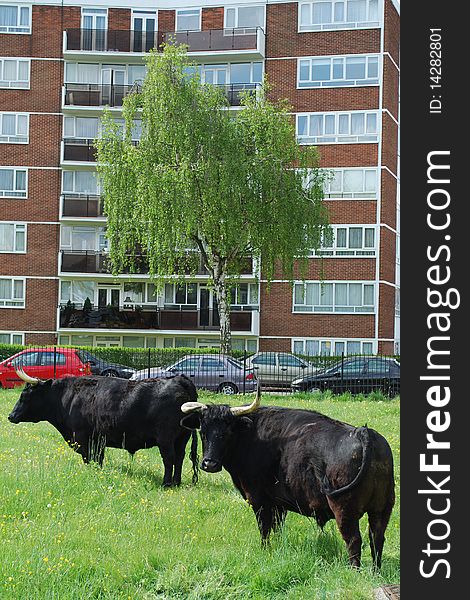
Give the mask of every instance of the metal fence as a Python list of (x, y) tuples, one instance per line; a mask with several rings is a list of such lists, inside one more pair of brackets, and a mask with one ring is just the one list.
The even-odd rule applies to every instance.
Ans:
[(92, 375), (125, 378), (135, 380), (173, 376), (175, 374), (184, 374), (192, 380), (197, 388), (225, 394), (244, 394), (254, 392), (259, 382), (263, 392), (284, 393), (315, 392), (328, 390), (334, 394), (366, 394), (377, 391), (392, 398), (400, 393), (400, 368), (399, 357), (368, 355), (316, 356), (300, 355), (284, 352), (259, 352), (255, 354), (234, 351), (231, 355), (223, 355), (215, 349), (204, 349), (176, 348), (166, 349), (150, 348), (146, 349), (106, 347), (81, 348), (49, 346), (45, 347), (26, 347), (0, 346), (0, 387), (13, 387), (22, 383), (15, 371), (22, 369), (28, 376), (42, 379)]

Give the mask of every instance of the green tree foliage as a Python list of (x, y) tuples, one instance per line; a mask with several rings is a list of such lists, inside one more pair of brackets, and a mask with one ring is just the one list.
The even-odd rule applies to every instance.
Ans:
[[(270, 103), (266, 98), (266, 84), (257, 96), (245, 94), (242, 111), (230, 111), (223, 90), (211, 85), (201, 85), (196, 69), (189, 61), (184, 47), (168, 45), (161, 52), (151, 52), (148, 58), (148, 73), (141, 88), (124, 100), (123, 112), (125, 126), (122, 132), (107, 111), (102, 121), (102, 137), (97, 142), (98, 170), (101, 180), (105, 211), (108, 217), (109, 258), (113, 273), (125, 272), (135, 264), (137, 248), (147, 255), (150, 275), (159, 286), (172, 275), (195, 274), (199, 265), (199, 255), (209, 273), (210, 280), (219, 308), (222, 350), (230, 351), (230, 287), (235, 285), (248, 255), (261, 261), (263, 279), (269, 282), (278, 274), (292, 281), (296, 261), (304, 274), (309, 254), (320, 246), (321, 236), (329, 234), (327, 212), (322, 202), (325, 173), (318, 169), (318, 153), (314, 147), (299, 147), (287, 105)], [(137, 146), (132, 141), (133, 121), (141, 117), (143, 130), (140, 142)]]

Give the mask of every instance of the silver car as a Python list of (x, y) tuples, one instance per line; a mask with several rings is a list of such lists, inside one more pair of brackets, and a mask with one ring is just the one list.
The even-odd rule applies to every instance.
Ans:
[(253, 369), (249, 368), (232, 357), (220, 356), (216, 354), (194, 354), (185, 356), (168, 367), (154, 367), (137, 371), (130, 380), (140, 380), (150, 378), (160, 378), (167, 377), (177, 374), (184, 374), (192, 380), (197, 388), (209, 390), (229, 395), (241, 392), (253, 392), (256, 388), (256, 380)]
[(307, 361), (290, 353), (284, 352), (259, 352), (249, 357), (245, 361), (247, 368), (252, 368), (262, 385), (279, 388), (290, 388), (291, 384), (293, 380), (303, 376), (315, 374), (319, 369)]

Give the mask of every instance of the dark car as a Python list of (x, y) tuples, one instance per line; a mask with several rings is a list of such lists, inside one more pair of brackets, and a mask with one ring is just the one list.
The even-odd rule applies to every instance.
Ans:
[(335, 393), (343, 393), (348, 391), (354, 394), (359, 393), (367, 394), (373, 391), (380, 391), (391, 397), (400, 394), (400, 363), (392, 358), (372, 357), (354, 357), (346, 359), (319, 373), (295, 379), (292, 383), (292, 392), (330, 390)]
[(168, 367), (154, 367), (136, 372), (131, 379), (136, 380), (151, 378), (161, 378), (170, 377), (176, 374), (183, 374), (190, 378), (198, 389), (204, 389), (214, 391), (228, 395), (236, 394), (240, 392), (255, 392), (257, 382), (253, 370), (248, 368), (234, 358), (209, 354), (194, 354), (185, 356)]
[(84, 362), (88, 362), (91, 368), (92, 375), (98, 375), (110, 377), (117, 377), (129, 379), (134, 375), (135, 369), (120, 364), (107, 361), (90, 353), (89, 351), (83, 350), (78, 350), (77, 353)]

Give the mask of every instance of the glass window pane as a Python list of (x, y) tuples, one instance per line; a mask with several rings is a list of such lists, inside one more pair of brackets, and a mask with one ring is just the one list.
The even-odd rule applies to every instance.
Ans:
[(192, 304), (196, 305), (197, 303), (197, 284), (187, 284), (187, 304)]
[(363, 170), (344, 170), (344, 192), (362, 192), (363, 186)]
[(330, 66), (331, 64), (330, 59), (314, 59), (312, 62), (312, 81), (326, 81), (330, 80)]
[(352, 248), (362, 248), (362, 228), (358, 227), (359, 228), (351, 227), (349, 230), (349, 247)]
[(300, 81), (309, 81), (310, 79), (310, 61), (308, 60), (300, 60), (299, 77)]
[(311, 24), (311, 4), (309, 3), (305, 3), (300, 5), (300, 21), (301, 25), (307, 25)]
[(367, 306), (374, 306), (374, 286), (369, 284), (365, 285), (364, 286), (364, 305)]
[(348, 341), (347, 344), (347, 353), (348, 355), (359, 354), (361, 353), (360, 348), (360, 342), (356, 341)]
[(241, 28), (246, 27), (262, 27), (264, 19), (264, 8), (261, 6), (248, 6), (244, 7), (238, 7), (238, 22), (237, 26)]
[(333, 284), (323, 284), (322, 286), (321, 284), (320, 304), (323, 306), (332, 306), (333, 304)]
[(12, 114), (4, 114), (2, 120), (2, 128), (1, 135), (16, 135), (16, 115)]
[(26, 191), (26, 171), (16, 171), (16, 190), (21, 191)]
[(378, 0), (369, 0), (369, 15), (368, 17), (369, 21), (378, 21)]
[(303, 115), (297, 117), (297, 134), (300, 136), (307, 136), (308, 134), (308, 117)]
[(174, 301), (173, 297), (174, 291), (174, 285), (172, 284), (165, 284), (164, 291), (164, 302), (167, 304), (172, 304)]
[(372, 228), (366, 228), (365, 231), (364, 247), (367, 248), (373, 248), (375, 245), (375, 230)]
[(295, 284), (294, 289), (294, 303), (297, 304), (304, 304), (304, 288), (303, 284)]
[(344, 79), (344, 60), (342, 59), (333, 59), (333, 76), (332, 76), (334, 80), (340, 79)]
[(342, 353), (345, 352), (345, 343), (343, 342), (335, 342), (334, 353), (335, 356), (341, 356)]
[(332, 2), (313, 2), (313, 24), (332, 23)]
[(367, 5), (366, 0), (348, 0), (347, 5), (347, 22), (361, 22), (367, 20)]
[(234, 28), (236, 25), (236, 9), (234, 8), (229, 8), (225, 9), (225, 27), (230, 28)]
[(363, 354), (373, 354), (373, 346), (372, 342), (363, 342), (362, 351)]
[(375, 170), (366, 170), (365, 173), (365, 182), (364, 187), (365, 191), (368, 191), (375, 192), (377, 188), (377, 174)]
[(360, 135), (364, 133), (365, 125), (365, 117), (364, 113), (352, 113), (351, 116), (351, 135)]
[(306, 354), (309, 356), (315, 356), (319, 355), (319, 341), (317, 340), (307, 340), (306, 343)]
[(320, 285), (316, 283), (307, 283), (306, 286), (306, 298), (305, 303), (310, 306), (315, 306), (319, 304), (320, 290)]
[(377, 117), (376, 113), (368, 113), (366, 117), (366, 133), (376, 133), (377, 131)]
[(200, 10), (178, 10), (176, 18), (176, 27), (177, 31), (192, 30), (200, 30)]
[(343, 22), (344, 20), (344, 2), (335, 2), (334, 9), (334, 21), (337, 22)]
[(230, 66), (230, 83), (249, 83), (251, 79), (251, 63), (235, 63)]
[(362, 306), (362, 284), (349, 284), (349, 306)]
[(263, 79), (263, 64), (259, 62), (256, 62), (252, 64), (252, 82), (255, 83), (261, 83)]
[(335, 133), (335, 116), (333, 115), (326, 115), (325, 118), (325, 123), (324, 127), (325, 127), (324, 133), (327, 135), (334, 135)]
[(359, 79), (357, 80), (365, 79), (366, 75), (366, 61), (364, 57), (352, 58), (346, 58), (346, 79)]
[(323, 135), (323, 116), (321, 115), (312, 115), (310, 118), (310, 136), (314, 137)]
[(368, 78), (378, 78), (378, 57), (369, 57), (368, 62)]
[(335, 286), (335, 305), (338, 306), (346, 306), (347, 304), (347, 284), (343, 283), (337, 283)]
[(347, 135), (350, 133), (349, 128), (349, 115), (345, 114), (346, 115), (341, 114), (343, 115), (339, 115), (339, 126), (338, 133), (340, 134)]
[(304, 354), (304, 347), (303, 341), (295, 340), (293, 342), (293, 352), (296, 354)]
[(347, 229), (345, 228), (337, 228), (336, 233), (336, 244), (337, 248), (346, 248), (347, 246)]

